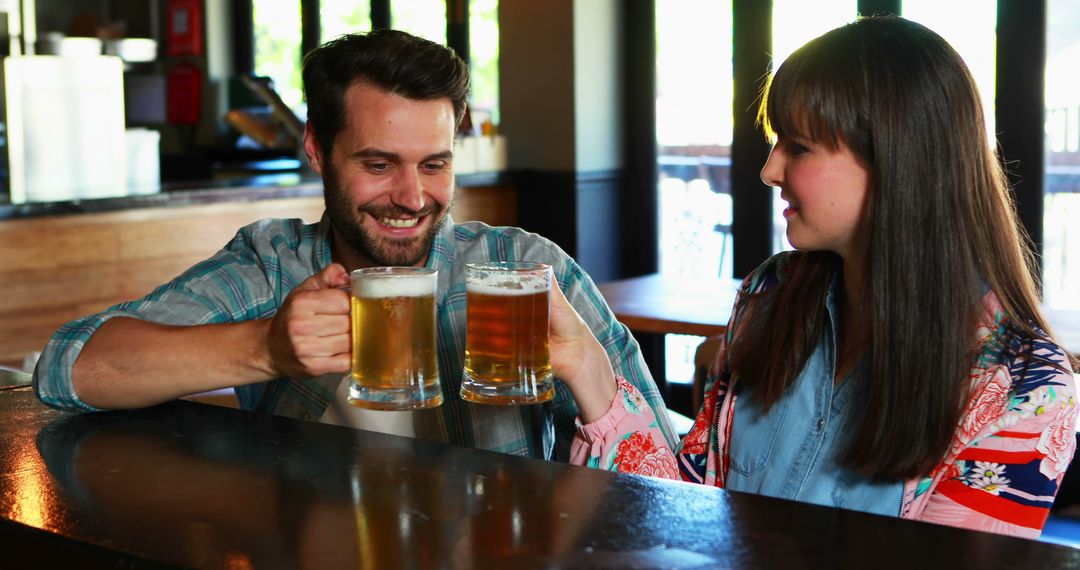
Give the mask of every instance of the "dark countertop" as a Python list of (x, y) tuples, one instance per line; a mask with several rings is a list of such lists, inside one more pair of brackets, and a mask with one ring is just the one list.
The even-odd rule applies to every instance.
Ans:
[(36, 567), (423, 568), (692, 568), (769, 568), (1080, 567), (1080, 551), (1043, 543), (730, 492), (714, 488), (608, 472), (183, 401), (137, 411), (77, 414), (61, 413), (41, 406), (27, 387), (0, 391), (0, 567), (31, 565)]
[[(204, 181), (163, 183), (161, 192), (123, 197), (34, 203), (13, 204), (0, 201), (0, 220), (105, 212), (154, 207), (174, 207), (213, 203), (255, 201), (283, 198), (322, 197), (322, 180), (316, 173), (308, 171), (278, 173)], [(458, 175), (456, 181), (458, 187), (499, 185), (504, 182), (505, 174), (495, 172)]]

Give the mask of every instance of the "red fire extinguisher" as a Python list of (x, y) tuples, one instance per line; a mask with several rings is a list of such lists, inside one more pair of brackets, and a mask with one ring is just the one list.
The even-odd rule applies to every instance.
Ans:
[(166, 7), (167, 30), (166, 39), (167, 44), (166, 51), (168, 56), (203, 55), (203, 0), (169, 0)]

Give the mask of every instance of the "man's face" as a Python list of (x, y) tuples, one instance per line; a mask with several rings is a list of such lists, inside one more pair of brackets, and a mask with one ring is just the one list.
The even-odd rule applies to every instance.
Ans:
[(327, 212), (335, 235), (335, 252), (349, 269), (366, 266), (419, 266), (425, 263), (434, 237), (445, 218), (454, 194), (452, 159), (455, 124), (453, 109), (449, 99), (426, 101), (411, 100), (363, 83), (351, 85), (345, 93), (345, 124), (330, 153), (323, 154), (309, 126), (305, 134), (305, 149), (312, 167), (323, 176)]

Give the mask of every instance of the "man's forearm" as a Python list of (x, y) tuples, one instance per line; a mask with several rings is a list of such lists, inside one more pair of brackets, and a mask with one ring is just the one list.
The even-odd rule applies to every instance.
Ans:
[(275, 377), (266, 348), (266, 335), (270, 320), (257, 320), (238, 323), (189, 326), (170, 326), (118, 316), (106, 322), (93, 334), (76, 360), (72, 372), (72, 380), (76, 393), (83, 402), (96, 407), (114, 409), (150, 406), (190, 394), (267, 380)]

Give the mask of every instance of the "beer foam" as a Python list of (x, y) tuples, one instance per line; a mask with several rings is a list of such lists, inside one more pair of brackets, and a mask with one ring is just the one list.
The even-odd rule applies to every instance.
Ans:
[(530, 282), (520, 282), (491, 280), (491, 282), (467, 282), (465, 291), (469, 292), (497, 296), (521, 296), (534, 294), (548, 291), (550, 287), (549, 281), (543, 280), (537, 280)]
[(435, 274), (418, 276), (414, 278), (374, 278), (360, 279), (353, 282), (352, 292), (354, 296), (365, 298), (416, 297), (434, 295)]

